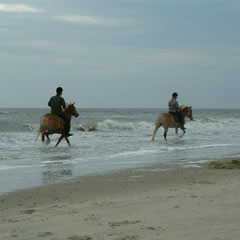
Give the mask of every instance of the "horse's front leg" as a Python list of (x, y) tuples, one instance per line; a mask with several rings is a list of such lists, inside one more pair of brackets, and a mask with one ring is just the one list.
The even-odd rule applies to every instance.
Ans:
[(69, 146), (71, 145), (69, 139), (66, 137), (64, 137)]
[(181, 139), (185, 133), (185, 130), (183, 129), (181, 129), (183, 133), (182, 134), (180, 137)]
[(55, 146), (56, 148), (60, 142), (61, 142), (64, 137), (63, 133), (58, 140), (58, 141)]

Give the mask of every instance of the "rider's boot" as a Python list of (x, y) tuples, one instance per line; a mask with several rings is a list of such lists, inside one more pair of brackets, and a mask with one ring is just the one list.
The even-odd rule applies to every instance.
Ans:
[(72, 136), (73, 134), (68, 132), (70, 132), (70, 121), (66, 123), (65, 130), (65, 136), (68, 137)]
[(73, 134), (69, 132), (70, 130), (71, 129), (67, 130), (66, 128), (65, 132), (65, 136), (68, 137), (73, 136)]
[(180, 127), (184, 132), (186, 129), (183, 123)]

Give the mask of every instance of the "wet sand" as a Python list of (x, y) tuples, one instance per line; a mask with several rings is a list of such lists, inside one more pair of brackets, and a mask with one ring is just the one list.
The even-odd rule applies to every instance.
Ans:
[[(187, 240), (232, 240), (239, 239), (240, 233), (239, 225), (240, 219), (240, 171), (238, 167), (226, 168), (217, 167), (212, 163), (204, 165), (200, 168), (177, 168), (170, 170), (162, 171), (160, 166), (154, 166), (146, 168), (120, 171), (102, 175), (83, 177), (78, 178), (70, 182), (39, 187), (15, 192), (0, 196), (0, 239), (37, 240), (41, 239), (52, 240), (89, 240), (93, 239), (104, 240)], [(227, 166), (232, 162), (226, 162)]]

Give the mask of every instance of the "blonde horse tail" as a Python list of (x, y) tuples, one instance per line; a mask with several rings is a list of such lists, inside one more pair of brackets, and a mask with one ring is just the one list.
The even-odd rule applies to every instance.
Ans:
[(152, 137), (152, 141), (156, 140), (155, 139), (156, 131), (157, 133), (158, 129), (163, 125), (159, 122), (157, 120), (155, 123), (155, 129), (154, 129)]
[(40, 135), (42, 135), (42, 141), (44, 141), (44, 136), (46, 131), (46, 127), (44, 127), (44, 122), (43, 124), (45, 117), (46, 114), (42, 116), (40, 120), (40, 125), (37, 136), (35, 142), (35, 144), (37, 140)]
[(44, 130), (42, 126), (40, 125), (37, 136), (35, 140), (35, 144), (38, 138), (41, 134), (43, 135), (45, 131)]
[(38, 132), (38, 134), (35, 140), (35, 145), (38, 138), (41, 133), (40, 129)]

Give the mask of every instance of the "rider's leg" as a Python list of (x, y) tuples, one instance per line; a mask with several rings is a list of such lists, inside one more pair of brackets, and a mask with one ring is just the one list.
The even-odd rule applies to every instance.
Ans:
[(69, 133), (70, 131), (70, 118), (69, 118), (65, 115), (61, 115), (60, 117), (64, 120), (65, 124), (64, 135), (67, 137), (74, 135)]
[(65, 120), (66, 124), (65, 129), (66, 137), (72, 136), (74, 134), (69, 133), (70, 131), (70, 118), (67, 118), (66, 122)]
[(180, 128), (184, 131), (186, 129), (184, 125), (184, 119), (183, 115), (179, 112), (177, 112), (177, 116), (179, 120), (180, 126)]

